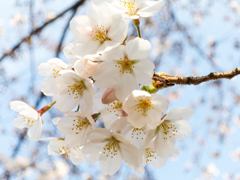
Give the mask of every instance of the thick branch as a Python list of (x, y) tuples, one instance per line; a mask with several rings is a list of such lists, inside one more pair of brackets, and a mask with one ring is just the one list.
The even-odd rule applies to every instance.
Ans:
[(231, 79), (236, 76), (240, 74), (240, 68), (236, 68), (235, 70), (221, 73), (213, 72), (205, 76), (197, 77), (191, 77), (193, 76), (187, 77), (176, 77), (168, 75), (164, 73), (155, 73), (152, 79), (153, 79), (153, 85), (159, 90), (163, 88), (169, 87), (175, 85), (175, 84), (184, 85), (198, 85), (198, 84), (212, 80), (225, 79)]
[(21, 45), (25, 42), (29, 42), (32, 36), (37, 34), (41, 32), (45, 27), (53, 22), (64, 15), (67, 12), (71, 10), (76, 11), (77, 8), (82, 5), (85, 1), (86, 0), (82, 0), (78, 1), (72, 6), (65, 10), (54, 18), (46, 22), (41, 26), (32, 31), (29, 35), (24, 38), (9, 51), (2, 55), (1, 59), (0, 57), (0, 63), (5, 57), (10, 56), (12, 56), (16, 50), (20, 48)]

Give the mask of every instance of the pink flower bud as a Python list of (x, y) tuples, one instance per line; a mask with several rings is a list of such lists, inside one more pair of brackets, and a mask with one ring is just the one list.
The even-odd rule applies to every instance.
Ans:
[(102, 97), (102, 103), (104, 104), (108, 104), (116, 100), (117, 100), (117, 98), (115, 94), (115, 88), (113, 87), (108, 89), (104, 92), (104, 93)]
[(121, 112), (123, 117), (125, 117), (129, 115), (122, 109), (124, 108), (121, 108)]

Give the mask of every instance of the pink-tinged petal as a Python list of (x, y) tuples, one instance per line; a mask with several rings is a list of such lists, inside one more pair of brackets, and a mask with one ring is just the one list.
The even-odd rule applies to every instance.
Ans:
[(127, 44), (125, 48), (125, 51), (129, 60), (138, 60), (147, 58), (151, 51), (151, 45), (149, 41), (136, 37), (138, 38), (133, 39), (135, 40), (130, 40)]
[(150, 85), (152, 83), (152, 79), (154, 72), (155, 66), (151, 61), (147, 60), (142, 60), (137, 63), (133, 65), (135, 66), (133, 70), (135, 75), (136, 81), (140, 84), (144, 85), (145, 86)]
[(122, 162), (122, 158), (119, 151), (115, 153), (115, 155), (110, 154), (109, 152), (109, 155), (107, 150), (106, 154), (101, 153), (99, 159), (101, 167), (103, 174), (108, 175), (112, 175), (116, 173), (119, 169), (121, 166)]
[(128, 115), (123, 109), (122, 107), (121, 110), (122, 117), (127, 117)]
[(115, 86), (116, 97), (120, 100), (124, 101), (127, 97), (132, 91), (137, 89), (139, 88), (139, 84), (136, 81), (136, 80), (132, 74), (128, 73), (123, 73), (121, 77), (117, 84)]
[(15, 111), (20, 112), (18, 113), (25, 116), (36, 120), (38, 118), (38, 114), (36, 110), (31, 107), (27, 104), (21, 101), (11, 101), (10, 104), (10, 108)]
[(103, 151), (103, 149), (108, 142), (104, 142), (100, 143), (89, 143), (84, 146), (82, 150), (82, 153), (85, 154), (95, 154)]
[(115, 88), (113, 87), (108, 89), (104, 92), (104, 93), (102, 97), (102, 102), (103, 104), (107, 104), (111, 103), (116, 100), (117, 100), (117, 98), (115, 94)]
[(70, 28), (72, 32), (74, 37), (74, 41), (77, 43), (87, 43), (92, 40), (92, 30), (95, 26), (96, 25), (96, 21), (90, 17), (89, 16), (81, 15), (79, 16), (75, 16), (70, 22)]
[(183, 120), (181, 120), (171, 123), (176, 126), (175, 127), (177, 131), (175, 135), (176, 140), (180, 140), (188, 138), (189, 135), (192, 131), (190, 126), (187, 121)]
[(24, 120), (22, 115), (18, 115), (13, 121), (13, 125), (16, 126), (16, 127), (21, 129), (27, 127), (26, 122)]
[(110, 139), (112, 136), (111, 131), (107, 129), (97, 128), (95, 129), (94, 129), (88, 133), (87, 132), (87, 136), (90, 142), (99, 143), (104, 142), (102, 141), (106, 141), (106, 139)]
[(121, 155), (124, 161), (129, 164), (135, 167), (139, 167), (142, 162), (142, 158), (140, 153), (138, 149), (133, 145), (129, 144), (119, 143), (119, 144), (121, 151)]
[(146, 125), (146, 122), (149, 117), (142, 115), (141, 112), (138, 112), (134, 110), (135, 111), (131, 111), (133, 112), (129, 114), (127, 118), (127, 121), (131, 123), (133, 127), (137, 128), (141, 128)]
[(180, 120), (187, 120), (190, 116), (194, 114), (194, 110), (190, 109), (192, 108), (187, 108), (181, 107), (183, 108), (176, 108), (172, 110), (170, 110), (164, 118), (163, 120), (177, 121)]
[(154, 106), (158, 107), (162, 112), (166, 111), (168, 107), (168, 105), (167, 101), (164, 96), (163, 96), (159, 94), (153, 94), (152, 97), (151, 101)]
[(28, 133), (27, 133), (30, 138), (31, 141), (35, 141), (39, 140), (39, 139), (41, 135), (42, 129), (42, 121), (40, 117), (39, 118), (36, 122), (35, 122), (33, 126), (29, 128)]
[(142, 8), (139, 9), (137, 13), (140, 15), (138, 16), (145, 17), (149, 17), (154, 15), (160, 11), (164, 5), (164, 0), (161, 0), (157, 1), (148, 1), (144, 3), (144, 7), (143, 5)]

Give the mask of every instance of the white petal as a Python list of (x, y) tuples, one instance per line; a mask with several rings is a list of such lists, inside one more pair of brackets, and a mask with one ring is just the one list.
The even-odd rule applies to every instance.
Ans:
[(100, 143), (89, 143), (84, 146), (82, 150), (82, 153), (85, 154), (93, 154), (98, 153), (102, 151), (103, 151), (103, 149), (108, 142), (104, 142)]
[(127, 44), (125, 48), (125, 53), (126, 51), (129, 60), (136, 60), (148, 58), (146, 57), (150, 54), (151, 50), (151, 45), (149, 41), (142, 39), (141, 39), (137, 37), (137, 38), (133, 39), (135, 40), (130, 40)]
[(84, 90), (83, 93), (82, 98), (80, 100), (80, 108), (82, 113), (86, 115), (90, 114), (93, 104), (92, 96), (88, 91)]
[(76, 134), (66, 133), (65, 140), (66, 144), (70, 147), (82, 146), (83, 145), (87, 142), (87, 138), (85, 134), (85, 130), (81, 130), (80, 132), (79, 130), (79, 134)]
[(111, 138), (112, 134), (111, 136), (111, 131), (107, 129), (97, 128), (95, 129), (94, 129), (88, 133), (87, 132), (87, 136), (89, 140), (89, 141), (93, 142), (98, 143), (105, 141), (107, 139)]
[(174, 122), (171, 124), (175, 125), (177, 132), (175, 135), (176, 140), (180, 140), (188, 138), (188, 137), (191, 132), (192, 131), (190, 126), (187, 121), (183, 120), (181, 120), (179, 121)]
[(137, 63), (133, 65), (135, 66), (133, 70), (136, 78), (136, 81), (140, 84), (144, 85), (145, 86), (150, 85), (152, 82), (152, 78), (154, 73), (155, 65), (149, 60), (141, 60)]
[(58, 125), (59, 121), (60, 121), (61, 117), (59, 117), (52, 119), (52, 122), (54, 125)]
[(168, 119), (166, 120), (174, 121), (183, 120), (187, 120), (193, 113), (194, 115), (194, 110), (193, 110), (190, 108), (186, 108), (182, 107), (184, 108), (176, 108), (172, 110), (171, 110), (167, 113), (167, 117), (166, 115), (163, 120)]
[(139, 166), (142, 162), (142, 158), (140, 153), (137, 148), (133, 145), (129, 144), (119, 143), (120, 149), (121, 149), (121, 153), (122, 157), (125, 162), (134, 166), (135, 167), (139, 167)]
[(27, 127), (26, 122), (24, 120), (22, 115), (18, 115), (13, 121), (13, 125), (16, 126), (16, 127), (21, 129)]
[(138, 112), (134, 110), (133, 112), (128, 115), (127, 121), (131, 123), (133, 127), (137, 128), (141, 128), (146, 125), (147, 118), (148, 120), (149, 118), (149, 117), (142, 115), (141, 112)]
[(28, 136), (29, 136), (31, 141), (35, 141), (39, 140), (40, 136), (41, 136), (42, 128), (42, 121), (40, 117), (34, 124), (33, 126), (29, 128), (28, 132)]
[(96, 22), (90, 17), (88, 16), (81, 15), (79, 16), (75, 16), (70, 22), (70, 28), (72, 32), (74, 37), (74, 41), (78, 43), (80, 42), (82, 43), (86, 43), (92, 40), (91, 33), (92, 35), (92, 30), (95, 25)]
[(38, 118), (38, 114), (36, 110), (35, 110), (27, 104), (21, 101), (11, 101), (10, 104), (10, 108), (15, 111), (19, 112), (19, 114), (20, 114), (33, 119), (36, 120)]
[(145, 141), (143, 145), (143, 147), (146, 147), (151, 141), (155, 136), (156, 129), (151, 129), (147, 134)]
[(167, 100), (164, 98), (165, 97), (159, 94), (153, 94), (152, 97), (151, 101), (153, 105), (154, 104), (156, 106), (163, 112), (167, 110), (168, 106)]
[(138, 10), (138, 14), (142, 17), (149, 17), (154, 15), (161, 10), (164, 4), (164, 0), (161, 0), (157, 1), (149, 1), (145, 2), (144, 6)]
[(139, 88), (139, 84), (136, 81), (136, 80), (132, 74), (128, 73), (123, 73), (119, 81), (115, 86), (116, 97), (120, 100), (124, 101), (127, 97), (132, 91), (137, 89)]
[(119, 169), (121, 166), (122, 162), (122, 158), (119, 152), (119, 151), (115, 154), (117, 155), (105, 154), (101, 153), (99, 159), (101, 167), (103, 174), (108, 175), (112, 175), (116, 173)]
[(70, 157), (70, 159), (74, 165), (77, 165), (82, 164), (84, 158), (85, 158), (81, 151), (82, 150), (78, 147), (74, 147), (76, 148), (71, 148)]

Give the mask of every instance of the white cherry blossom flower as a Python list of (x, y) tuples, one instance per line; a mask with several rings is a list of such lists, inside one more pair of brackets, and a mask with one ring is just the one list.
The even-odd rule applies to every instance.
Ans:
[(143, 161), (140, 167), (136, 169), (135, 169), (139, 174), (144, 175), (144, 170), (145, 172), (144, 167), (147, 165), (145, 164), (149, 164), (153, 166), (157, 169), (159, 169), (165, 166), (166, 164), (167, 158), (162, 158), (157, 155), (156, 152), (153, 147), (153, 142), (150, 142), (147, 147), (146, 147), (141, 150), (142, 158), (143, 156)]
[(88, 117), (79, 112), (68, 112), (64, 114), (64, 117), (59, 120), (58, 123), (57, 127), (60, 132), (62, 133), (66, 133), (65, 139), (66, 143), (67, 144), (71, 147), (80, 146), (84, 145), (87, 141), (86, 133), (90, 131), (92, 128), (92, 124), (94, 124), (94, 121), (90, 114)]
[(149, 128), (153, 129), (162, 122), (159, 117), (163, 116), (162, 115), (162, 112), (167, 110), (168, 106), (168, 104), (166, 100), (162, 95), (158, 94), (150, 94), (147, 92), (139, 90), (134, 90), (123, 103), (123, 109), (128, 115), (127, 121), (131, 123), (135, 128), (140, 128), (145, 127), (146, 123)]
[(113, 133), (110, 131), (111, 130), (98, 128), (91, 131), (87, 134), (89, 141), (89, 143), (84, 146), (82, 150), (83, 154), (95, 154), (100, 152), (99, 160), (100, 162), (101, 168), (104, 174), (108, 175), (112, 175), (117, 172), (121, 165), (123, 160), (127, 163), (137, 168), (142, 162), (142, 159), (138, 150), (133, 144), (131, 141), (125, 140), (127, 139), (123, 136), (117, 133)]
[(96, 81), (95, 84), (100, 88), (109, 88), (115, 86), (115, 92), (118, 99), (123, 101), (132, 91), (139, 88), (139, 84), (146, 85), (150, 85), (152, 82), (152, 78), (155, 66), (150, 60), (146, 60), (151, 50), (151, 45), (149, 41), (137, 38), (128, 42), (126, 46), (120, 45), (102, 54), (102, 59), (105, 62), (100, 63), (99, 67), (96, 73), (93, 77)]
[(127, 122), (127, 118), (126, 117), (122, 117), (120, 118), (114, 122), (112, 124), (110, 128), (114, 132), (120, 133), (121, 134), (125, 136), (127, 140), (129, 140), (133, 142), (135, 146), (139, 149), (141, 149), (145, 141), (146, 136), (148, 131), (147, 127), (145, 126), (141, 128), (135, 128), (130, 124), (132, 123)]
[(149, 131), (147, 136), (146, 139), (144, 146), (147, 145), (155, 136), (154, 143), (154, 148), (159, 157), (165, 158), (168, 156), (178, 155), (178, 149), (175, 145), (176, 140), (179, 140), (184, 139), (188, 137), (189, 133), (191, 133), (191, 128), (186, 120), (195, 112), (190, 108), (176, 108), (174, 109), (169, 111), (169, 113), (165, 115), (164, 116), (161, 121), (161, 125), (160, 123), (156, 128)]
[(109, 4), (110, 8), (116, 13), (122, 14), (122, 15), (124, 18), (137, 19), (140, 17), (149, 17), (154, 15), (158, 12), (160, 11), (164, 4), (164, 0), (151, 1), (145, 0), (112, 0), (111, 4), (110, 2)]
[(94, 112), (99, 112), (101, 113), (100, 118), (101, 121), (103, 121), (106, 128), (109, 129), (113, 122), (115, 122), (118, 118), (122, 116), (121, 110), (122, 108), (122, 104), (123, 102), (119, 100), (116, 100), (110, 103), (106, 104), (102, 104), (102, 100), (101, 100), (106, 91), (104, 93), (104, 90), (102, 90), (100, 91), (94, 95), (93, 100), (94, 98), (94, 103), (93, 108)]
[(113, 13), (106, 3), (102, 0), (92, 0), (89, 4), (87, 10), (87, 16), (83, 15), (77, 16), (72, 19), (70, 23), (70, 27), (74, 37), (74, 42), (79, 44), (73, 47), (77, 49), (77, 51), (79, 56), (83, 57), (84, 55), (93, 54), (100, 52), (113, 47), (119, 44), (123, 43), (123, 42), (127, 35), (128, 25), (128, 21), (122, 19), (120, 15), (113, 16)]
[(14, 101), (10, 102), (10, 108), (15, 111), (20, 113), (18, 115), (14, 120), (13, 123), (16, 127), (21, 129), (24, 128), (29, 128), (28, 133), (27, 133), (31, 140), (34, 141), (38, 140), (40, 137), (42, 130), (42, 118), (41, 118), (39, 113), (32, 107), (21, 101)]
[(76, 107), (79, 103), (80, 104), (80, 108), (82, 113), (86, 115), (90, 114), (90, 112), (92, 108), (93, 103), (92, 96), (95, 92), (95, 90), (92, 81), (87, 78), (83, 78), (73, 71), (69, 70), (65, 70), (67, 71), (62, 72), (62, 76), (61, 81), (59, 81), (60, 90), (58, 95), (57, 96), (55, 107), (59, 109), (60, 111), (65, 112), (69, 111)]
[(61, 71), (67, 69), (71, 68), (61, 60), (57, 58), (52, 58), (54, 59), (50, 59), (47, 63), (41, 63), (38, 67), (38, 73), (41, 75), (46, 77), (41, 83), (41, 89), (44, 94), (48, 96), (53, 96), (53, 95), (58, 93), (59, 91), (60, 85), (59, 87), (59, 82), (61, 78)]
[(85, 158), (86, 160), (86, 156), (82, 154), (81, 148), (77, 146), (73, 147), (68, 146), (64, 140), (65, 139), (51, 138), (45, 138), (40, 140), (49, 140), (48, 151), (48, 155), (64, 155), (71, 160), (71, 162), (75, 165), (83, 164), (82, 163)]

